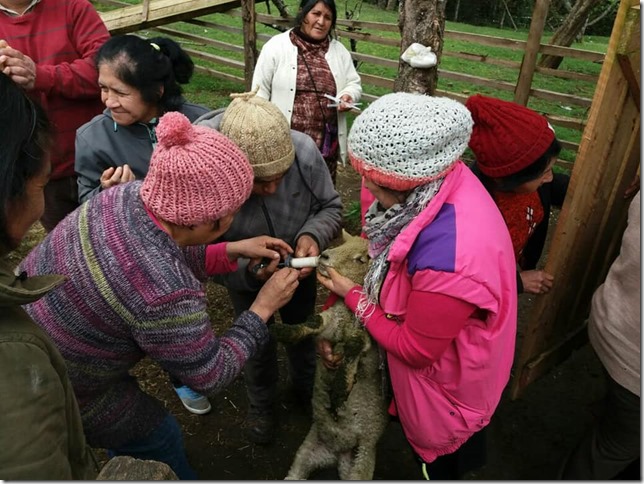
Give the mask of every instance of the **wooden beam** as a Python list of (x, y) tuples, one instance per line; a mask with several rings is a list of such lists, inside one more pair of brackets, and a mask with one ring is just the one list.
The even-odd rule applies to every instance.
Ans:
[(633, 8), (628, 11), (623, 33), (618, 43), (617, 50), (617, 59), (627, 82), (630, 94), (639, 108), (640, 105), (641, 94), (640, 77), (640, 60), (641, 54), (640, 47), (641, 35), (639, 22), (640, 14), (639, 4), (637, 8)]
[(536, 0), (534, 5), (530, 27), (527, 42), (514, 92), (514, 102), (521, 105), (526, 106), (528, 102), (539, 51), (540, 43), (548, 12), (550, 0)]
[(258, 56), (257, 42), (256, 23), (255, 0), (242, 0), (242, 14), (244, 38), (245, 87), (247, 92), (253, 90), (252, 79)]
[(615, 240), (621, 238), (627, 213), (629, 201), (623, 198), (624, 190), (636, 174), (639, 166), (640, 144), (640, 112), (628, 92), (629, 87), (617, 59), (617, 43), (625, 29), (627, 13), (637, 0), (622, 0), (616, 18), (608, 49), (572, 173), (567, 195), (554, 232), (544, 270), (555, 276), (552, 288), (546, 295), (536, 296), (515, 367), (514, 377), (511, 383), (511, 397), (516, 398), (524, 391), (525, 385), (547, 371), (549, 364), (533, 365), (536, 358), (558, 344), (587, 314), (593, 292), (602, 281), (619, 245)]
[(227, 10), (240, 6), (240, 0), (149, 0), (146, 20), (142, 20), (142, 6), (137, 4), (106, 12), (101, 12), (100, 16), (112, 35), (128, 33), (146, 29), (173, 22), (189, 19), (194, 17)]

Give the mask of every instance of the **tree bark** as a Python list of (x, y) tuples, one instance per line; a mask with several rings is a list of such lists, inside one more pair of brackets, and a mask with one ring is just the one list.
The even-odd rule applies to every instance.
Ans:
[(413, 68), (403, 61), (399, 59), (399, 72), (394, 84), (394, 91), (400, 91), (433, 95), (436, 89), (438, 80), (438, 67), (440, 63), (443, 47), (445, 23), (445, 9), (447, 0), (401, 0), (399, 10), (399, 27), (401, 34), (401, 54), (414, 42), (430, 47), (437, 57), (437, 66), (427, 69), (421, 69)]
[[(577, 37), (583, 30), (587, 20), (593, 7), (598, 4), (601, 0), (577, 0), (572, 9), (564, 20), (560, 27), (556, 30), (549, 44), (568, 47), (571, 46)], [(557, 69), (563, 60), (562, 56), (543, 55), (538, 66)]]

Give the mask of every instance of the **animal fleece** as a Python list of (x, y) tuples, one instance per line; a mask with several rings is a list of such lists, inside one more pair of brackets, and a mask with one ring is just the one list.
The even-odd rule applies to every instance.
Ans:
[[(332, 342), (334, 353), (341, 353), (343, 357), (340, 367), (335, 370), (328, 370), (318, 359), (312, 400), (313, 422), (310, 430), (297, 452), (286, 479), (291, 480), (306, 479), (313, 470), (336, 465), (341, 479), (350, 480), (372, 480), (375, 463), (377, 443), (388, 422), (383, 374), (378, 347), (341, 299), (310, 321), (297, 325), (273, 324), (270, 330), (279, 342), (294, 343), (310, 335)], [(359, 237), (351, 236), (343, 231), (343, 244), (323, 252), (319, 260), (318, 271), (326, 276), (326, 268), (331, 267), (355, 281), (362, 281), (368, 269), (367, 241)]]

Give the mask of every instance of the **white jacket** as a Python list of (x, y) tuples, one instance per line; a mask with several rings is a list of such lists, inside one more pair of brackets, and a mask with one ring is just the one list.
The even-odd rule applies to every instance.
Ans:
[[(252, 81), (252, 88), (259, 86), (258, 96), (265, 98), (276, 104), (286, 117), (290, 125), (295, 96), (298, 50), (289, 37), (290, 30), (273, 37), (263, 46), (256, 65)], [(349, 51), (339, 41), (332, 39), (325, 57), (335, 81), (338, 97), (348, 93), (354, 102), (359, 102), (362, 93), (361, 80), (355, 68)], [(347, 145), (347, 132), (346, 113), (338, 111), (338, 132), (341, 161), (346, 165)]]

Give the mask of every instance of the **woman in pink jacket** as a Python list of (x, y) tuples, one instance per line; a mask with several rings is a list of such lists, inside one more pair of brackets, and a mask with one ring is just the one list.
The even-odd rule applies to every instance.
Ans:
[[(369, 252), (372, 262), (363, 287), (330, 269), (328, 278), (318, 275), (320, 282), (331, 291), (342, 297), (386, 354), (393, 395), (389, 413), (399, 418), (406, 437), (421, 464), (424, 475), (433, 479), (456, 478), (480, 463), (485, 452), (484, 439), (478, 438), (464, 444), (488, 424), (509, 378), (514, 352), (517, 309), (515, 266), (512, 244), (505, 223), (487, 191), (459, 158), (466, 147), (472, 131), (472, 119), (464, 105), (450, 99), (405, 93), (393, 93), (382, 97), (370, 105), (355, 121), (348, 139), (350, 161), (376, 199), (367, 211), (364, 231), (369, 241)], [(336, 358), (324, 356), (331, 367)]]

